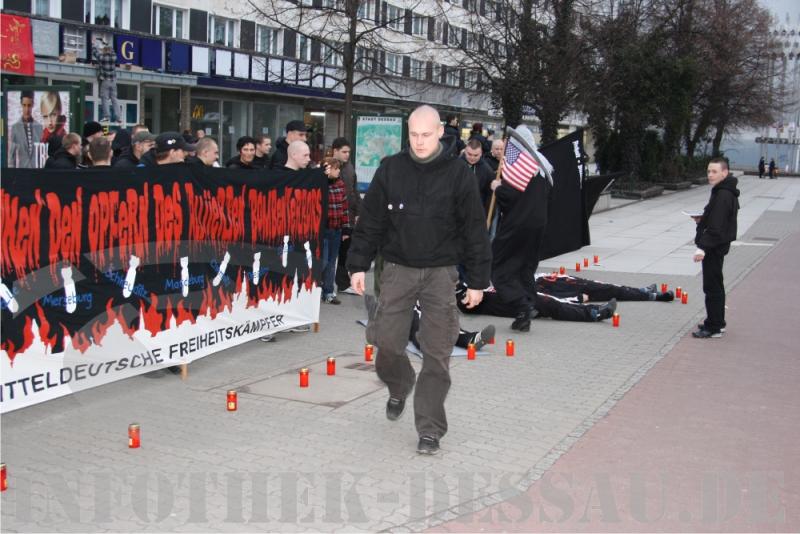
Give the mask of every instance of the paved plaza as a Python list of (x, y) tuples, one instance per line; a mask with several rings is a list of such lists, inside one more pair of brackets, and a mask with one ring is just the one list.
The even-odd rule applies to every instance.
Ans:
[[(741, 530), (797, 531), (800, 527), (800, 434), (800, 363), (797, 359), (800, 243), (800, 179), (763, 180), (747, 175), (740, 179), (739, 237), (725, 263), (729, 330), (721, 340), (694, 340), (686, 335), (704, 317), (699, 265), (692, 263), (694, 223), (680, 211), (702, 208), (710, 193), (707, 185), (598, 213), (590, 219), (592, 246), (542, 262), (542, 271), (567, 266), (597, 254), (601, 262), (580, 275), (638, 287), (662, 282), (689, 292), (689, 303), (621, 302), (621, 325), (534, 320), (530, 334), (511, 333), (509, 319), (461, 316), (462, 326), (475, 331), (491, 321), (498, 326), (497, 343), (473, 361), (455, 357), (451, 364), (453, 384), (446, 404), (450, 429), (437, 456), (418, 456), (411, 409), (394, 423), (384, 417), (387, 393), (363, 359), (364, 329), (355, 322), (366, 315), (361, 298), (342, 294), (342, 306), (322, 305), (319, 333), (281, 333), (275, 343), (251, 342), (191, 363), (187, 381), (161, 370), (2, 415), (2, 462), (8, 466), (9, 489), (2, 494), (2, 532), (51, 532), (454, 531), (567, 530), (606, 531)], [(127, 449), (127, 426), (134, 421), (141, 425), (142, 448)], [(296, 388), (297, 369), (310, 366), (310, 389)], [(239, 411), (225, 411), (225, 392), (239, 390)], [(324, 376), (325, 359), (337, 357), (337, 377)], [(505, 357), (504, 342), (513, 337), (517, 355)]]

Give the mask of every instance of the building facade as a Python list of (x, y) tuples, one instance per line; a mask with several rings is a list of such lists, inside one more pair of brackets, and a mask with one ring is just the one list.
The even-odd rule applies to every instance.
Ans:
[[(36, 68), (34, 77), (3, 75), (3, 85), (73, 85), (84, 82), (86, 99), (82, 122), (100, 117), (100, 101), (91, 51), (97, 38), (112, 43), (118, 59), (118, 95), (123, 108), (122, 127), (144, 122), (152, 131), (201, 129), (219, 140), (222, 160), (234, 154), (236, 140), (243, 135), (267, 134), (277, 138), (288, 120), (303, 119), (315, 129), (310, 143), (317, 154), (344, 130), (344, 86), (336, 81), (342, 77), (341, 55), (333, 52), (324, 39), (311, 39), (306, 31), (293, 31), (290, 25), (272, 23), (259, 10), (208, 0), (2, 0), (2, 12), (31, 17)], [(488, 86), (479, 73), (471, 73), (458, 66), (447, 40), (464, 36), (466, 49), (466, 29), (437, 22), (438, 3), (433, 0), (412, 3), (398, 1), (368, 0), (361, 2), (359, 14), (361, 27), (380, 26), (379, 38), (395, 44), (374, 49), (364, 45), (356, 50), (359, 72), (370, 72), (354, 89), (354, 114), (404, 114), (420, 103), (430, 103), (445, 113), (457, 113), (465, 130), (478, 120), (488, 129), (500, 128), (503, 119), (491, 110)], [(485, 4), (466, 0), (451, 9), (485, 9)], [(325, 7), (334, 0), (308, 0), (308, 8)], [(286, 8), (297, 7), (307, 0), (285, 1)]]

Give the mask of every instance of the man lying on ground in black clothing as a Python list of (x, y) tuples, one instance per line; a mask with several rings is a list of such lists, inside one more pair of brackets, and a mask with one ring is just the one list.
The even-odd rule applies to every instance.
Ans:
[(575, 299), (575, 302), (606, 301), (613, 299), (620, 301), (656, 301), (669, 302), (674, 300), (673, 291), (659, 292), (656, 284), (641, 288), (618, 285), (566, 275), (561, 275), (554, 273), (537, 273), (535, 277), (535, 288), (537, 292), (547, 294), (562, 299)]
[[(479, 350), (488, 343), (495, 336), (495, 326), (490, 324), (485, 327), (479, 332), (467, 331), (459, 327), (459, 333), (455, 346), (466, 349), (469, 344), (474, 344), (476, 349)], [(411, 329), (410, 328), (409, 339), (418, 350), (422, 350), (421, 349), (417, 336), (420, 324), (421, 309), (417, 303), (413, 310)], [(369, 321), (374, 317), (377, 304), (375, 297), (371, 295), (365, 295), (365, 303), (367, 310)]]
[[(617, 301), (613, 298), (604, 305), (592, 304), (586, 305), (573, 303), (542, 293), (537, 293), (533, 318), (546, 317), (562, 321), (595, 322), (610, 318), (616, 309)], [(496, 293), (493, 287), (484, 290), (484, 298), (478, 306), (468, 309), (461, 301), (464, 296), (465, 287), (460, 283), (455, 294), (459, 310), (466, 314), (482, 314), (503, 317), (516, 317), (515, 308), (504, 302)]]

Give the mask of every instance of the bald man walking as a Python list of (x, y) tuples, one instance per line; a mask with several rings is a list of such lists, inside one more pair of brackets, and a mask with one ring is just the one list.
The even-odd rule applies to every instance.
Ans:
[[(458, 277), (456, 265), (465, 265), (467, 287), (463, 301), (469, 308), (478, 305), (489, 282), (491, 255), (477, 183), (465, 163), (456, 156), (453, 146), (444, 146), (441, 140), (443, 131), (438, 112), (430, 106), (420, 106), (408, 117), (409, 148), (382, 161), (361, 204), (360, 217), (353, 234), (347, 264), (353, 289), (360, 295), (365, 292), (365, 276), (379, 248), (385, 261), (377, 310), (367, 329), (367, 341), (377, 346), (376, 372), (390, 390), (385, 415), (393, 421), (401, 417), (407, 397), (415, 387), (414, 400), (415, 423), (419, 438), (417, 453), (434, 455), (439, 449), (439, 441), (447, 430), (444, 402), (450, 386), (449, 359), (459, 331), (456, 303), (453, 297)], [(417, 378), (405, 352), (414, 305), (418, 302), (423, 310), (418, 337), (423, 356), (422, 368)]]

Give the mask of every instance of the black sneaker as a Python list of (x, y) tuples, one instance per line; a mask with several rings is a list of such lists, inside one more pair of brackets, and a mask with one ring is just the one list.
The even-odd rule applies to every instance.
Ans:
[(420, 454), (435, 455), (439, 450), (439, 441), (437, 438), (430, 436), (421, 436), (418, 443), (417, 452)]
[(390, 398), (387, 403), (386, 408), (386, 418), (393, 421), (398, 419), (402, 414), (404, 410), (405, 404), (405, 399), (398, 399), (391, 397)]
[(670, 302), (674, 300), (674, 294), (672, 291), (668, 291), (656, 295), (655, 299), (656, 301), (665, 302)]
[(535, 318), (538, 313), (533, 307), (526, 307), (525, 310), (518, 313), (511, 325), (511, 330), (516, 330), (522, 332), (527, 332), (530, 330), (530, 326), (531, 320)]
[(722, 338), (722, 332), (720, 331), (716, 332), (712, 332), (703, 328), (702, 328), (692, 333), (692, 337), (701, 339), (716, 338)]
[[(700, 330), (706, 330), (705, 322), (700, 322), (702, 323), (698, 323), (697, 328)], [(721, 333), (725, 333), (726, 331), (726, 329), (724, 325), (720, 330)]]
[(474, 345), (476, 350), (480, 350), (484, 346), (495, 336), (495, 325), (488, 325), (483, 329), (479, 332), (474, 335), (470, 341)]
[(329, 295), (325, 297), (323, 297), (323, 302), (327, 303), (328, 304), (337, 305), (341, 304), (341, 301), (334, 295)]
[(606, 303), (598, 307), (597, 312), (598, 310), (598, 321), (608, 319), (612, 317), (617, 307), (617, 302), (615, 298), (613, 298)]

